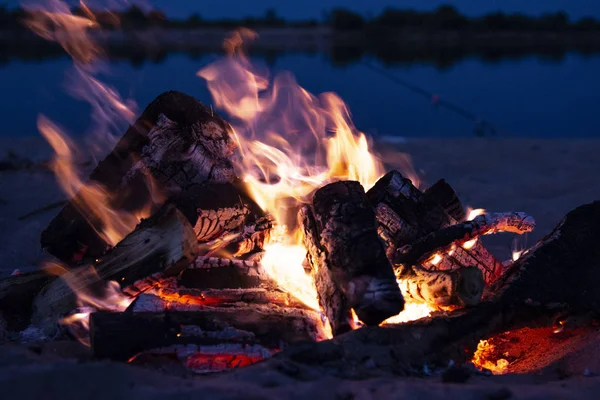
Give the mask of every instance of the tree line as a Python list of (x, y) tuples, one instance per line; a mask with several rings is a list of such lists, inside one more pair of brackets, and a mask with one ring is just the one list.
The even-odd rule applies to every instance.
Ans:
[[(468, 17), (461, 14), (453, 5), (443, 5), (432, 11), (419, 11), (391, 8), (384, 9), (380, 14), (368, 17), (346, 9), (337, 8), (326, 13), (321, 20), (292, 21), (283, 19), (272, 9), (267, 10), (262, 16), (237, 19), (205, 19), (199, 14), (193, 14), (185, 19), (169, 19), (163, 12), (156, 10), (144, 10), (136, 6), (120, 11), (94, 11), (94, 19), (102, 29), (144, 29), (156, 27), (179, 29), (190, 29), (208, 27), (222, 27), (231, 28), (239, 26), (256, 27), (300, 27), (331, 26), (334, 30), (347, 31), (357, 31), (373, 29), (436, 31), (443, 30), (470, 31), (534, 31), (557, 32), (580, 31), (578, 32), (600, 31), (600, 22), (591, 16), (572, 21), (565, 12), (547, 13), (537, 17), (518, 13), (493, 12), (479, 17)], [(0, 30), (13, 30), (24, 29), (23, 22), (27, 16), (27, 11), (21, 8), (11, 10), (0, 5)], [(76, 7), (71, 11), (76, 15), (86, 16), (89, 11)]]

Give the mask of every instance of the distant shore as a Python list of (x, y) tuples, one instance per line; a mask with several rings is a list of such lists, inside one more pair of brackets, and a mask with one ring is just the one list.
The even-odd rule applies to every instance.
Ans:
[[(290, 27), (257, 29), (259, 37), (250, 48), (252, 54), (271, 54), (293, 52), (329, 54), (334, 61), (341, 63), (351, 63), (366, 55), (372, 56), (388, 63), (397, 63), (417, 61), (431, 61), (444, 64), (450, 64), (466, 57), (473, 56), (491, 60), (532, 55), (537, 55), (558, 58), (569, 52), (578, 52), (582, 54), (600, 53), (600, 32), (583, 32), (501, 31), (497, 32), (447, 31), (391, 30), (382, 29), (354, 31), (339, 31), (327, 26), (311, 27)], [(166, 53), (193, 53), (200, 54), (221, 52), (223, 41), (233, 29), (212, 27), (199, 29), (171, 29), (157, 28), (134, 30), (97, 30), (90, 33), (92, 38), (104, 48), (110, 58), (121, 59), (144, 55), (150, 57)], [(25, 31), (0, 31), (0, 60), (56, 58), (65, 54), (60, 47)]]

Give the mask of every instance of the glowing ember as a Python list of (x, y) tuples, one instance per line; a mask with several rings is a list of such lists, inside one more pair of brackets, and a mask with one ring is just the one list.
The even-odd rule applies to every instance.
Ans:
[(432, 309), (428, 304), (406, 303), (405, 306), (404, 311), (397, 315), (388, 319), (382, 323), (383, 325), (388, 324), (396, 324), (403, 323), (416, 320), (427, 317), (431, 315)]
[(438, 265), (442, 260), (442, 256), (438, 253), (436, 253), (430, 261), (430, 263), (434, 265)]
[(478, 238), (475, 238), (473, 239), (463, 243), (462, 246), (464, 249), (468, 250), (472, 248), (477, 242)]
[(500, 375), (506, 373), (508, 369), (509, 362), (505, 359), (500, 358), (495, 361), (492, 360), (496, 357), (495, 350), (495, 346), (486, 340), (481, 340), (479, 343), (471, 361), (478, 369), (487, 369), (496, 375)]

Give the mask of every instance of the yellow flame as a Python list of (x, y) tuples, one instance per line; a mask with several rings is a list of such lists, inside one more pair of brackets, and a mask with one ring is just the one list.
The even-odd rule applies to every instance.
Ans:
[(74, 270), (68, 271), (58, 263), (47, 263), (44, 269), (50, 273), (54, 273), (58, 270), (64, 271), (60, 276), (76, 295), (78, 307), (81, 307), (77, 311), (63, 318), (60, 322), (70, 327), (72, 332), (82, 344), (89, 346), (89, 315), (93, 312), (97, 310), (117, 311), (121, 312), (127, 309), (134, 299), (121, 292), (120, 285), (114, 281), (104, 281), (97, 273), (93, 267), (81, 267)]
[(521, 256), (524, 251), (525, 250), (514, 250), (512, 253), (512, 259), (513, 261), (517, 261)]
[(462, 247), (466, 250), (468, 250), (474, 247), (478, 240), (478, 238), (474, 238), (474, 239), (467, 241), (462, 244)]
[(471, 207), (467, 207), (467, 215), (466, 220), (469, 221), (473, 220), (476, 217), (480, 215), (485, 214), (486, 210), (481, 208), (479, 209), (472, 209)]
[[(225, 41), (226, 57), (200, 70), (197, 75), (206, 81), (216, 107), (226, 112), (232, 125), (239, 152), (234, 162), (238, 174), (246, 183), (252, 196), (262, 209), (272, 214), (276, 222), (286, 233), (280, 236), (277, 244), (265, 246), (266, 254), (262, 261), (282, 288), (294, 294), (312, 307), (317, 306), (313, 279), (307, 279), (302, 265), (306, 253), (297, 230), (297, 215), (302, 204), (310, 203), (313, 192), (325, 184), (338, 180), (354, 180), (360, 182), (367, 191), (386, 172), (383, 163), (374, 153), (365, 135), (354, 127), (347, 107), (337, 95), (329, 92), (316, 97), (298, 85), (291, 74), (283, 73), (270, 79), (268, 73), (252, 65), (242, 50), (243, 44), (256, 38), (256, 33), (242, 28)], [(416, 176), (412, 170), (402, 169), (410, 179)], [(404, 162), (406, 157), (397, 157)]]
[(58, 127), (45, 117), (41, 115), (38, 119), (38, 127), (40, 131), (55, 151), (55, 157), (51, 166), (60, 185), (67, 195), (71, 197), (74, 205), (80, 209), (82, 215), (89, 219), (90, 224), (107, 243), (114, 245), (134, 229), (139, 222), (141, 217), (145, 217), (148, 212), (141, 212), (137, 215), (127, 212), (121, 212), (113, 208), (111, 204), (112, 195), (105, 190), (103, 186), (90, 182), (84, 183), (78, 172), (73, 151), (74, 146), (61, 131)]
[(438, 253), (436, 253), (430, 261), (430, 263), (434, 265), (438, 265), (442, 260), (442, 256)]
[(427, 317), (431, 315), (432, 309), (428, 304), (421, 304), (417, 303), (407, 302), (405, 306), (403, 311), (397, 315), (387, 319), (382, 324), (396, 324), (403, 323), (416, 320)]
[(486, 369), (497, 375), (505, 374), (508, 370), (509, 362), (505, 359), (501, 358), (495, 361), (492, 360), (496, 356), (495, 351), (495, 346), (487, 340), (481, 340), (478, 344), (477, 349), (472, 359), (472, 363), (479, 369)]

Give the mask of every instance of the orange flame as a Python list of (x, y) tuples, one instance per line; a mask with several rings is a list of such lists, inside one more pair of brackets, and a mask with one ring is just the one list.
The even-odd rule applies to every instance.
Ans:
[(67, 195), (72, 198), (73, 204), (82, 211), (82, 215), (87, 217), (90, 224), (107, 243), (114, 245), (134, 229), (141, 219), (147, 212), (137, 215), (116, 210), (111, 206), (111, 195), (100, 185), (89, 182), (85, 184), (79, 175), (76, 165), (73, 150), (74, 146), (61, 131), (58, 127), (45, 117), (41, 115), (38, 120), (38, 129), (54, 149), (56, 155), (51, 166), (59, 183)]
[[(42, 38), (59, 43), (73, 59), (75, 72), (72, 76), (71, 91), (75, 96), (87, 100), (92, 107), (94, 120), (96, 128), (95, 133), (105, 139), (106, 143), (98, 142), (94, 143), (101, 149), (114, 143), (114, 138), (110, 131), (117, 128), (120, 122), (130, 122), (135, 115), (131, 105), (123, 101), (115, 90), (104, 84), (93, 75), (99, 70), (98, 58), (101, 53), (100, 48), (94, 43), (89, 34), (89, 29), (97, 27), (93, 14), (86, 4), (80, 3), (87, 16), (77, 16), (72, 14), (68, 4), (59, 0), (48, 0), (43, 7), (30, 8), (26, 25)], [(149, 214), (149, 207), (134, 214), (115, 210), (111, 203), (111, 195), (100, 185), (83, 182), (75, 164), (76, 147), (66, 137), (59, 127), (43, 115), (38, 118), (38, 129), (55, 150), (56, 156), (52, 166), (59, 183), (67, 195), (73, 198), (73, 202), (88, 219), (89, 223), (107, 243), (114, 245), (134, 228), (141, 218)], [(153, 182), (148, 181), (149, 191), (154, 192)]]
[[(246, 183), (253, 198), (266, 211), (272, 214), (280, 229), (279, 234), (272, 237), (275, 243), (265, 246), (266, 254), (261, 262), (280, 285), (314, 308), (318, 308), (317, 296), (313, 280), (307, 277), (303, 267), (306, 251), (302, 245), (296, 219), (300, 205), (309, 202), (314, 191), (326, 184), (338, 180), (357, 180), (367, 191), (385, 172), (383, 163), (373, 152), (366, 136), (354, 127), (347, 107), (337, 95), (330, 93), (314, 96), (297, 84), (290, 73), (281, 74), (270, 80), (268, 74), (250, 63), (242, 49), (243, 44), (258, 37), (255, 32), (241, 28), (225, 41), (226, 57), (200, 70), (197, 74), (206, 81), (216, 106), (229, 114), (240, 154), (234, 161), (238, 174)], [(416, 177), (412, 170), (403, 170), (408, 177)]]
[[(81, 343), (89, 346), (89, 315), (96, 310), (119, 311), (124, 311), (132, 303), (134, 299), (123, 294), (118, 283), (114, 281), (105, 282), (98, 275), (96, 271), (93, 267), (82, 267), (75, 270), (67, 271), (60, 275), (59, 279), (63, 279), (77, 297), (77, 304), (79, 308), (69, 315), (63, 318), (60, 322), (65, 325), (69, 326), (71, 331)], [(59, 269), (65, 270), (60, 264), (51, 263), (47, 263), (45, 269), (50, 273)]]

